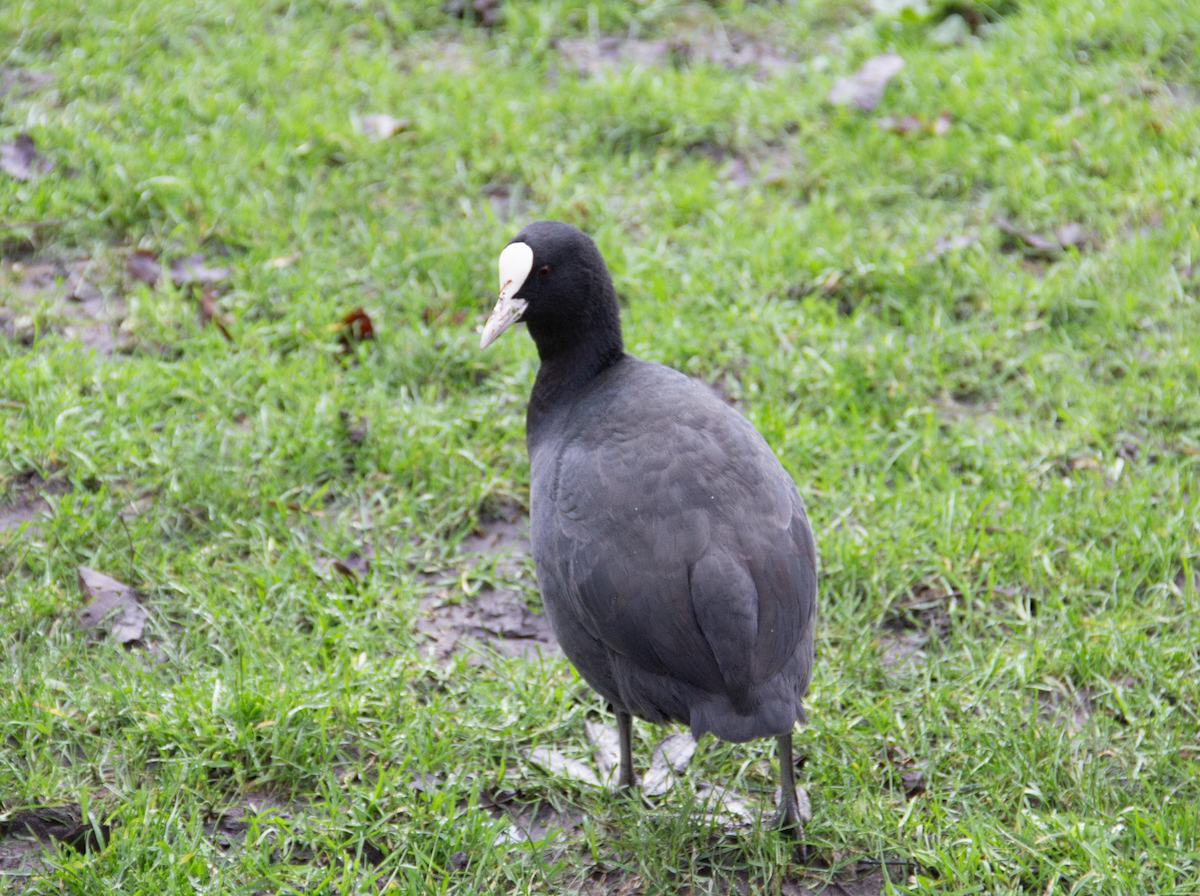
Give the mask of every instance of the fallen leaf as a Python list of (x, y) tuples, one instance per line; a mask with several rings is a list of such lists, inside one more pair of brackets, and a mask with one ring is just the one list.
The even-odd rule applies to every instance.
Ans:
[(449, 864), (457, 871), (465, 871), (469, 865), (469, 857), (467, 853), (463, 851), (457, 851), (449, 856)]
[(926, 790), (926, 780), (924, 771), (918, 768), (914, 768), (902, 774), (901, 779), (906, 792), (906, 796), (910, 799), (922, 793)]
[(278, 270), (286, 268), (294, 264), (303, 256), (298, 252), (290, 255), (277, 257), (271, 260), (267, 263), (267, 267), (273, 269)]
[(924, 255), (924, 260), (930, 262), (935, 261), (950, 253), (959, 251), (977, 243), (979, 238), (977, 233), (970, 232), (952, 237), (946, 237), (936, 240), (932, 251)]
[[(333, 561), (332, 568), (344, 576), (357, 581), (366, 577), (370, 569), (370, 563), (368, 557), (352, 551), (345, 559)], [(373, 555), (373, 551), (367, 550)]]
[(213, 290), (205, 289), (200, 295), (200, 324), (214, 324), (228, 342), (233, 342), (233, 336), (229, 336), (229, 326), (234, 323), (221, 313), (221, 306), (217, 304), (217, 297)]
[(177, 288), (189, 285), (197, 285), (206, 286), (221, 282), (228, 279), (233, 271), (228, 267), (214, 269), (206, 267), (202, 256), (195, 254), (184, 258), (177, 259), (170, 264), (170, 272), (171, 280)]
[(1096, 458), (1084, 456), (1071, 459), (1068, 465), (1071, 471), (1082, 470), (1098, 470), (1102, 468), (1101, 462)]
[(797, 787), (795, 792), (796, 794), (800, 820), (803, 824), (808, 825), (813, 820), (813, 815), (810, 798), (805, 788), (801, 787)]
[(13, 143), (0, 143), (0, 169), (15, 179), (24, 182), (53, 169), (53, 163), (38, 153), (35, 142), (28, 133), (20, 133)]
[(433, 793), (441, 786), (442, 780), (440, 776), (430, 773), (415, 773), (412, 777), (411, 789), (417, 792), (429, 794)]
[(363, 308), (359, 307), (347, 313), (342, 320), (341, 335), (340, 339), (345, 349), (348, 350), (352, 341), (357, 342), (375, 339), (375, 332), (372, 320)]
[(961, 46), (971, 37), (972, 29), (968, 22), (960, 14), (954, 13), (945, 18), (939, 25), (930, 32), (929, 37), (930, 42), (937, 46)]
[(232, 342), (232, 338), (229, 328), (233, 323), (225, 316), (220, 314), (220, 309), (215, 292), (206, 288), (201, 294), (199, 304), (199, 318), (202, 325), (206, 325), (211, 322), (216, 326), (226, 340)]
[(619, 734), (616, 728), (598, 722), (588, 721), (585, 725), (585, 735), (593, 747), (593, 758), (600, 773), (600, 778), (606, 786), (611, 786), (619, 780), (620, 760)]
[(360, 119), (360, 123), (363, 134), (373, 141), (378, 142), (385, 140), (411, 127), (411, 122), (404, 118), (395, 118), (386, 114), (367, 114)]
[(127, 266), (129, 275), (135, 279), (154, 287), (161, 277), (161, 266), (154, 251), (139, 249), (129, 256)]
[(835, 106), (845, 106), (852, 105), (863, 111), (872, 112), (879, 104), (890, 80), (904, 68), (904, 60), (898, 54), (887, 54), (869, 60), (852, 76), (838, 80), (831, 89), (828, 96), (828, 102)]
[(577, 760), (571, 759), (556, 751), (542, 747), (535, 749), (528, 754), (528, 759), (548, 773), (555, 776), (565, 777), (583, 784), (599, 788), (601, 784), (592, 769)]
[(878, 120), (877, 125), (879, 128), (903, 135), (923, 129), (923, 122), (918, 118), (911, 115), (899, 117), (888, 116)]
[(1002, 216), (992, 220), (997, 229), (1021, 243), (1029, 250), (1027, 254), (1053, 260), (1058, 258), (1066, 248), (1082, 248), (1091, 242), (1091, 237), (1079, 223), (1072, 223), (1056, 228), (1051, 237), (1046, 237), (1020, 229)]
[(80, 624), (85, 628), (95, 628), (111, 616), (111, 634), (119, 643), (124, 644), (141, 639), (147, 618), (146, 612), (139, 602), (134, 589), (108, 576), (94, 570), (81, 566), (77, 569), (81, 588), (90, 601), (79, 613)]
[(728, 788), (719, 788), (706, 782), (700, 782), (695, 789), (695, 794), (698, 800), (712, 805), (714, 809), (743, 823), (749, 823), (755, 821), (755, 814), (748, 803), (741, 798), (731, 793)]
[(696, 742), (689, 733), (679, 732), (668, 736), (659, 743), (652, 754), (651, 765), (643, 780), (643, 793), (648, 796), (660, 796), (668, 792), (674, 784), (677, 777), (685, 771), (696, 749)]
[(933, 133), (937, 136), (945, 136), (951, 130), (953, 118), (951, 114), (947, 112), (942, 112), (935, 120), (931, 127)]

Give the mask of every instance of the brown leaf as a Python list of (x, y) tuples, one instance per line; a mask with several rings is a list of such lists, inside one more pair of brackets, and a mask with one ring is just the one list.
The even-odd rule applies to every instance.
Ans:
[(358, 342), (375, 339), (375, 332), (372, 320), (363, 308), (359, 307), (346, 314), (342, 320), (342, 329), (340, 340), (345, 350), (349, 350), (351, 342)]
[(26, 182), (53, 169), (53, 163), (38, 153), (33, 139), (28, 133), (20, 133), (13, 143), (0, 143), (0, 169), (18, 181)]
[(177, 259), (170, 264), (170, 272), (171, 280), (177, 288), (189, 285), (196, 285), (207, 286), (227, 280), (231, 276), (232, 270), (228, 267), (213, 269), (206, 267), (202, 256), (196, 254), (183, 258)]
[(135, 279), (145, 283), (154, 288), (161, 277), (161, 266), (155, 253), (150, 250), (139, 249), (129, 256), (127, 266), (129, 275)]
[(335, 560), (332, 564), (332, 568), (344, 576), (357, 582), (363, 578), (369, 573), (370, 565), (368, 558), (356, 552), (352, 552), (342, 560)]
[(898, 54), (887, 54), (869, 60), (852, 76), (841, 79), (834, 84), (828, 95), (828, 102), (835, 106), (847, 106), (852, 105), (863, 111), (872, 112), (879, 104), (890, 80), (903, 69), (905, 63)]
[(925, 774), (923, 770), (919, 768), (913, 768), (902, 774), (901, 780), (906, 792), (906, 796), (910, 799), (918, 795), (926, 790), (927, 786)]
[(81, 588), (90, 601), (79, 613), (80, 624), (85, 628), (94, 628), (111, 617), (111, 634), (121, 645), (142, 639), (147, 613), (139, 602), (134, 589), (108, 576), (80, 565), (77, 569)]
[(998, 217), (993, 220), (994, 225), (1002, 232), (1011, 237), (1026, 247), (1028, 255), (1053, 260), (1059, 258), (1064, 250), (1071, 248), (1084, 248), (1092, 242), (1092, 238), (1080, 223), (1071, 223), (1057, 227), (1050, 238), (1021, 229), (1003, 217)]
[(198, 310), (200, 323), (204, 325), (211, 323), (216, 326), (226, 340), (232, 342), (232, 338), (229, 328), (233, 323), (226, 315), (221, 315), (216, 293), (210, 289), (206, 289), (201, 293)]

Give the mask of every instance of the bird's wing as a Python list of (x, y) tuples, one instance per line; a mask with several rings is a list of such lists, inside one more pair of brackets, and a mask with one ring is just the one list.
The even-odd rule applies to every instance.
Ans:
[(641, 667), (680, 679), (705, 690), (737, 697), (753, 683), (774, 675), (794, 652), (815, 598), (815, 559), (802, 506), (793, 484), (756, 430), (737, 413), (686, 380), (685, 394), (672, 399), (671, 390), (635, 403), (618, 401), (590, 409), (604, 424), (581, 427), (560, 452), (552, 490), (551, 532), (541, 534), (554, 544), (544, 555), (554, 566), (572, 616), (595, 638)]

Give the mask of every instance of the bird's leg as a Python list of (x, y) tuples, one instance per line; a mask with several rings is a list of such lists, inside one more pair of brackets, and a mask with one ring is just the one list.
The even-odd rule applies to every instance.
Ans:
[(616, 716), (619, 738), (620, 762), (618, 787), (622, 790), (634, 787), (636, 783), (633, 769), (632, 754), (632, 715), (627, 712), (616, 710)]
[(792, 736), (790, 732), (777, 738), (777, 751), (780, 768), (781, 802), (781, 809), (776, 821), (778, 827), (786, 834), (797, 840), (803, 841), (804, 833), (797, 800), (793, 763)]

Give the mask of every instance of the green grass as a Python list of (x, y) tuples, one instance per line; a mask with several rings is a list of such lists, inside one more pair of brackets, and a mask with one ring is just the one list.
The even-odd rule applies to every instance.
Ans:
[[(1187, 582), (1200, 564), (1200, 308), (1195, 263), (1200, 252), (1200, 3), (1121, 0), (1010, 5), (963, 47), (937, 47), (928, 38), (938, 19), (873, 17), (869, 3), (508, 2), (498, 29), (462, 24), (418, 0), (160, 3), (14, 1), (0, 13), (0, 68), (52, 72), (54, 84), (0, 100), (0, 143), (28, 131), (56, 170), (24, 184), (0, 174), (0, 305), (27, 319), (32, 345), (0, 337), (0, 501), (28, 497), (28, 472), (62, 483), (37, 531), (0, 531), (0, 819), (33, 805), (81, 804), (102, 835), (7, 880), (27, 893), (356, 892), (554, 892), (592, 872), (629, 892), (701, 891), (739, 872), (761, 893), (886, 859), (898, 893), (1200, 893), (1200, 599)], [(718, 384), (766, 435), (805, 495), (822, 559), (821, 618), (801, 781), (814, 802), (806, 868), (770, 830), (722, 836), (683, 785), (654, 807), (578, 788), (530, 767), (522, 756), (539, 744), (585, 758), (584, 723), (604, 708), (564, 660), (441, 666), (423, 658), (412, 628), (428, 575), (460, 581), (459, 540), (496, 507), (529, 498), (522, 416), (537, 357), (521, 332), (479, 354), (476, 331), (493, 299), (496, 254), (525, 221), (567, 219), (594, 234), (616, 276), (630, 351)], [(771, 42), (799, 63), (774, 79), (708, 64), (621, 69), (579, 79), (552, 42), (596, 32), (662, 39), (715, 29)], [(90, 280), (128, 305), (116, 355), (93, 355), (62, 337), (65, 307), (54, 295), (18, 292), (19, 264), (91, 258)], [(136, 585), (152, 615), (143, 647), (132, 650), (78, 632), (79, 564)], [(135, 246), (234, 267), (219, 302), (232, 339), (201, 323), (188, 292), (131, 281), (124, 260)], [(583, 814), (582, 832), (564, 848), (495, 845), (507, 824), (477, 806), (481, 795), (504, 789)], [(734, 746), (704, 741), (686, 782), (718, 781), (771, 802), (770, 743)], [(873, 116), (825, 105), (831, 82), (889, 49), (907, 61)], [(1035, 234), (1077, 221), (1092, 239), (1050, 261), (1027, 257), (991, 223), (1000, 216)], [(204, 827), (227, 808), (266, 798), (287, 812), (261, 815), (227, 848)], [(314, 562), (371, 543), (379, 555), (362, 584), (319, 575)], [(378, 338), (343, 352), (338, 322), (360, 304), (372, 315)], [(933, 118), (950, 112), (950, 133), (893, 134), (875, 124), (882, 115)], [(359, 133), (357, 117), (378, 111), (410, 119), (411, 129), (378, 144)], [(779, 163), (781, 175), (738, 187), (725, 171), (730, 159)], [(908, 800), (895, 756), (921, 763), (928, 789)], [(893, 668), (884, 655), (932, 631), (916, 658)], [(340, 410), (371, 422), (361, 446), (349, 438)], [(974, 243), (933, 259), (935, 241), (968, 233)], [(642, 725), (636, 749), (643, 767), (660, 732)], [(413, 790), (413, 773), (438, 774), (441, 786)]]

